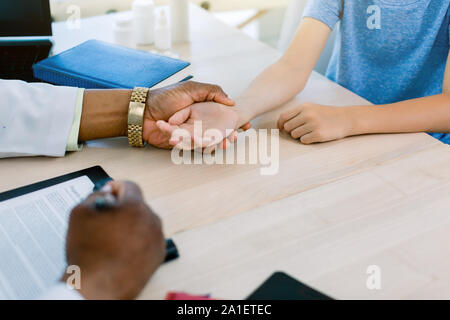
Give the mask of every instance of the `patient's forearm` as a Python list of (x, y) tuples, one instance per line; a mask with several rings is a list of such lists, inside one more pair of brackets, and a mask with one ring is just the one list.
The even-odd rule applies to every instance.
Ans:
[(312, 70), (293, 69), (287, 62), (281, 60), (271, 66), (255, 79), (248, 89), (236, 100), (236, 107), (242, 116), (239, 125), (242, 125), (251, 120), (259, 115), (281, 106), (289, 101), (302, 91)]
[(305, 18), (301, 23), (292, 43), (281, 59), (264, 71), (236, 101), (237, 109), (243, 114), (241, 123), (245, 123), (257, 116), (283, 105), (292, 99), (303, 90), (326, 44), (331, 32), (330, 28), (322, 22), (311, 18)]
[(440, 94), (438, 95), (405, 101), (393, 104), (380, 106), (373, 106), (349, 107), (349, 114), (353, 123), (353, 131), (351, 135), (378, 133), (397, 133), (420, 132), (435, 132), (450, 133), (450, 94)]
[(127, 136), (127, 122), (129, 102), (131, 97), (131, 90), (85, 90), (82, 113), (79, 135), (79, 143), (91, 140), (114, 137)]

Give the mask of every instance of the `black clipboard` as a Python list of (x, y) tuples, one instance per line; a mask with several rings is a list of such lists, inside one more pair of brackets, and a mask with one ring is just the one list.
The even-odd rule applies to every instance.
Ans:
[[(0, 202), (12, 199), (24, 195), (59, 184), (68, 181), (81, 177), (86, 176), (92, 181), (95, 187), (93, 191), (98, 191), (108, 182), (113, 180), (103, 169), (101, 166), (96, 166), (57, 177), (8, 191), (0, 193)], [(178, 249), (172, 239), (168, 239), (166, 242), (166, 256), (164, 262), (169, 262), (178, 258), (179, 254)]]
[(15, 189), (1, 193), (0, 194), (0, 202), (8, 200), (14, 198), (46, 188), (68, 181), (84, 176), (86, 176), (93, 182), (96, 187), (101, 184), (105, 184), (113, 179), (99, 166), (94, 166), (94, 167), (71, 173), (47, 180), (36, 183)]

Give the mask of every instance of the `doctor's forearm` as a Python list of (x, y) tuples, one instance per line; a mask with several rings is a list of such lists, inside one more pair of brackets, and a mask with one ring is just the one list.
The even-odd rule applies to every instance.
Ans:
[(84, 96), (81, 121), (79, 133), (79, 141), (80, 143), (92, 140), (114, 137), (127, 136), (127, 122), (129, 102), (131, 97), (131, 90), (86, 90)]

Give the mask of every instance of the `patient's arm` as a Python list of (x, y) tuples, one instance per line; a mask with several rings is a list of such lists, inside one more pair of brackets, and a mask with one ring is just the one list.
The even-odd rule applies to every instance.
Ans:
[(269, 67), (259, 75), (236, 101), (236, 110), (239, 110), (240, 118), (239, 124), (245, 123), (259, 115), (281, 106), (294, 98), (297, 94), (303, 90), (311, 73), (315, 66), (324, 48), (331, 32), (330, 28), (325, 24), (312, 18), (305, 18), (301, 23), (293, 41), (290, 46), (281, 59)]
[[(159, 128), (167, 134), (173, 134), (178, 127), (193, 133), (193, 120), (200, 120), (204, 122), (203, 130), (214, 128), (222, 132), (228, 129), (237, 129), (259, 115), (282, 105), (289, 101), (303, 89), (329, 37), (331, 30), (326, 24), (311, 18), (305, 18), (300, 25), (294, 40), (289, 48), (280, 60), (268, 68), (257, 77), (250, 86), (236, 101), (236, 107), (227, 110), (219, 106), (214, 106), (210, 104), (195, 105), (190, 108), (179, 112), (168, 122), (158, 121)], [(233, 118), (237, 118), (236, 122), (229, 122), (230, 112), (234, 113)], [(171, 142), (172, 146), (178, 144), (178, 140), (174, 138)], [(209, 108), (208, 112), (201, 112), (201, 108)], [(233, 137), (228, 141), (234, 141)], [(180, 124), (186, 121), (184, 125)]]

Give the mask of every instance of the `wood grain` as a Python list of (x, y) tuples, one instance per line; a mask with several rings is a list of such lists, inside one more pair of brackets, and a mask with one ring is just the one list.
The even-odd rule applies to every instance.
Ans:
[[(133, 180), (140, 184), (149, 203), (162, 217), (166, 234), (174, 237), (182, 258), (162, 267), (143, 293), (142, 298), (163, 298), (168, 290), (182, 290), (194, 293), (210, 293), (219, 298), (244, 298), (272, 273), (278, 270), (285, 271), (336, 298), (450, 298), (450, 250), (447, 244), (450, 227), (450, 152), (447, 146), (425, 134), (376, 135), (355, 137), (324, 144), (304, 146), (281, 133), (280, 140), (280, 172), (273, 176), (261, 176), (259, 165), (176, 165), (171, 162), (170, 152), (149, 147), (142, 150), (128, 148), (127, 141), (123, 138), (89, 142), (83, 151), (58, 159), (43, 157), (0, 160), (0, 192), (99, 164), (114, 178)], [(191, 43), (175, 47), (182, 57), (192, 62), (191, 70), (196, 80), (217, 83), (233, 96), (241, 93), (255, 76), (280, 56), (278, 52), (221, 23), (199, 8), (192, 6)], [(338, 106), (370, 103), (314, 72), (304, 91), (285, 108), (304, 101)], [(109, 40), (112, 16), (84, 19), (81, 30), (68, 31), (63, 23), (54, 25), (57, 50), (62, 50), (91, 38)], [(383, 286), (381, 291), (369, 291), (365, 285), (367, 265), (378, 264), (383, 272)], [(255, 128), (275, 128), (280, 109), (252, 121)]]

